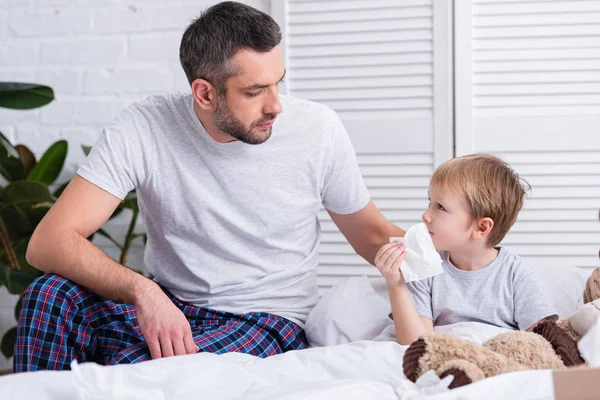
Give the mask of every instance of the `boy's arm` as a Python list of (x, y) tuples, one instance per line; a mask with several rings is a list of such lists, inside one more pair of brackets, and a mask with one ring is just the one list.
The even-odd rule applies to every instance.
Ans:
[[(406, 283), (400, 270), (401, 264), (405, 257), (405, 243), (392, 242), (381, 247), (374, 260), (375, 265), (386, 280), (392, 311), (397, 339), (400, 344), (405, 345), (409, 345), (421, 335), (427, 331), (433, 331), (433, 326), (432, 319), (421, 317), (417, 311), (409, 293)], [(412, 285), (415, 290), (415, 298), (418, 299), (421, 308), (431, 310), (431, 292), (426, 282), (420, 281)]]
[(423, 333), (433, 331), (433, 322), (430, 318), (421, 317), (417, 312), (408, 291), (407, 285), (403, 282), (393, 286), (387, 286), (393, 313), (395, 330), (398, 342), (403, 345), (409, 345), (420, 337)]

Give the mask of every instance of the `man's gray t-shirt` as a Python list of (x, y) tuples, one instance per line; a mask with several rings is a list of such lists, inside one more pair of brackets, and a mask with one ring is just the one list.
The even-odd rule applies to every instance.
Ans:
[(545, 289), (537, 277), (536, 271), (523, 262), (522, 258), (501, 247), (497, 258), (485, 268), (475, 271), (464, 271), (455, 267), (451, 262), (447, 251), (440, 251), (444, 273), (424, 280), (407, 283), (412, 300), (419, 315), (433, 320), (434, 326), (446, 325), (461, 322), (480, 322), (511, 329), (525, 330), (542, 319), (556, 314)]
[(192, 95), (153, 96), (124, 110), (102, 135), (77, 174), (122, 200), (130, 190), (136, 189), (140, 210), (148, 236), (144, 260), (147, 271), (178, 299), (198, 306), (236, 313), (255, 311), (276, 314), (302, 324), (317, 301), (316, 271), (320, 230), (317, 214), (323, 207), (338, 214), (354, 213), (365, 207), (370, 199), (359, 170), (354, 149), (340, 120), (332, 110), (321, 104), (281, 95), (283, 110), (274, 123), (271, 138), (259, 146), (238, 142), (218, 143), (209, 136), (194, 113)]

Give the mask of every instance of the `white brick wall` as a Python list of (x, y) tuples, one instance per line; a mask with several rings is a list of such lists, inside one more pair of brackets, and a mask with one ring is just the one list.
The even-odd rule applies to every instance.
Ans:
[[(103, 126), (110, 122), (123, 107), (150, 94), (188, 90), (187, 81), (178, 61), (179, 41), (184, 29), (206, 7), (217, 2), (209, 0), (61, 0), (0, 0), (0, 81), (32, 82), (49, 85), (54, 89), (56, 100), (44, 108), (28, 111), (0, 110), (0, 130), (13, 142), (27, 144), (38, 157), (50, 144), (61, 138), (67, 139), (70, 144), (66, 167), (61, 176), (63, 182), (70, 178), (83, 158), (80, 144), (94, 145)], [(13, 324), (12, 307), (15, 300), (0, 291), (0, 335)], [(244, 2), (267, 12), (270, 8), (270, 0), (245, 0)], [(107, 228), (118, 236), (124, 236), (124, 218)], [(130, 255), (131, 266), (141, 268), (141, 247)], [(0, 369), (9, 368), (9, 363), (0, 356)], [(108, 254), (116, 257), (115, 252), (106, 247)]]

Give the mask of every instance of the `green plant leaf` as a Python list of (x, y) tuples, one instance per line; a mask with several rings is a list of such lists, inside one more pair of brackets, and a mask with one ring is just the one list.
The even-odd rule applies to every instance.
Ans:
[[(6, 284), (5, 279), (6, 281), (6, 269), (9, 268), (5, 263), (1, 262), (0, 263), (0, 284), (1, 282), (4, 286)], [(2, 251), (2, 259), (4, 256), (4, 251)]]
[(133, 239), (135, 239), (139, 237), (143, 240), (145, 246), (147, 243), (147, 234), (145, 233), (139, 233), (134, 235), (133, 234)]
[(0, 82), (0, 107), (25, 110), (41, 107), (51, 102), (54, 98), (54, 92), (50, 87), (37, 84)]
[(123, 201), (125, 209), (126, 208), (128, 208), (134, 211), (139, 211), (137, 200), (137, 195), (135, 191), (131, 191), (133, 192), (128, 193), (126, 197)]
[(0, 192), (0, 197), (2, 200), (2, 206), (0, 210), (3, 210), (13, 206), (28, 204), (32, 206), (39, 207), (53, 204), (54, 200), (47, 186), (42, 183), (25, 180), (19, 180), (21, 181), (12, 182)]
[(22, 165), (23, 165), (24, 171), (26, 177), (35, 166), (37, 162), (35, 156), (28, 147), (24, 145), (18, 144), (20, 145), (15, 146), (15, 150), (17, 151)]
[(123, 246), (119, 243), (113, 238), (104, 230), (102, 229), (98, 229), (98, 230), (96, 233), (106, 238), (112, 242), (115, 246), (121, 250), (122, 250)]
[(60, 197), (60, 196), (64, 191), (70, 182), (66, 182), (60, 186), (53, 192), (53, 196), (56, 198)]
[(25, 211), (21, 206), (8, 207), (1, 212), (1, 216), (5, 224), (7, 231), (10, 240), (15, 241), (24, 235), (31, 235), (35, 227), (32, 223), (29, 217)]
[(14, 250), (21, 268), (20, 270), (16, 270), (4, 265), (3, 268), (5, 276), (5, 284), (9, 293), (14, 294), (22, 295), (26, 289), (31, 283), (32, 281), (43, 274), (43, 272), (28, 264), (26, 260), (26, 253), (30, 237), (30, 235), (22, 238), (13, 245)]
[(14, 315), (16, 320), (18, 321), (19, 317), (22, 307), (22, 296), (19, 296), (19, 298), (16, 304), (15, 305)]
[[(53, 202), (44, 202), (42, 203), (37, 203), (25, 208), (25, 213), (29, 221), (34, 229), (41, 221), (53, 205)], [(33, 230), (30, 232), (33, 233)]]
[(125, 209), (130, 209), (134, 211), (137, 210), (139, 211), (137, 201), (137, 195), (135, 191), (131, 191), (133, 192), (128, 193), (126, 197), (117, 207), (109, 219), (115, 218), (117, 216)]
[(7, 331), (4, 335), (0, 344), (0, 349), (2, 353), (7, 359), (11, 358), (14, 354), (14, 346), (16, 339), (17, 327), (13, 327)]
[(20, 159), (19, 158), (19, 153), (6, 137), (0, 132), (0, 172), (7, 180), (12, 181), (24, 179), (25, 175), (24, 169)]
[(119, 204), (113, 213), (110, 217), (109, 219), (112, 219), (118, 216), (125, 208), (124, 202), (123, 201), (119, 203)]
[(1, 133), (0, 134), (0, 144), (4, 147), (8, 154), (9, 155), (14, 158), (19, 158), (19, 154), (17, 150), (7, 138)]
[(85, 155), (88, 156), (92, 148), (92, 146), (90, 146), (82, 145), (81, 147)]
[(4, 266), (5, 277), (4, 279), (5, 285), (9, 293), (19, 295), (23, 294), (32, 281), (43, 274), (42, 272), (30, 266), (26, 266), (20, 270), (16, 270), (11, 268), (7, 266)]
[(30, 236), (36, 227), (47, 213), (51, 207), (52, 203), (48, 202), (39, 203), (15, 205), (4, 209), (0, 214), (5, 224), (10, 240), (15, 241), (20, 239), (24, 236)]
[(39, 161), (27, 177), (27, 180), (41, 182), (50, 185), (57, 179), (63, 167), (66, 157), (68, 149), (68, 144), (66, 140), (61, 140), (56, 142), (48, 148)]

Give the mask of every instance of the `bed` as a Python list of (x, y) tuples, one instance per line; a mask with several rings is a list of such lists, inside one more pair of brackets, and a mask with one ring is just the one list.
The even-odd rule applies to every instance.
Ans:
[[(497, 376), (448, 392), (449, 378), (441, 381), (435, 375), (425, 375), (416, 385), (404, 378), (402, 371), (402, 358), (406, 348), (396, 343), (393, 337), (393, 327), (387, 317), (389, 306), (382, 281), (358, 277), (344, 281), (325, 294), (312, 312), (306, 327), (309, 339), (315, 347), (302, 351), (290, 352), (264, 359), (242, 354), (217, 355), (204, 353), (156, 360), (135, 365), (102, 366), (91, 363), (72, 364), (72, 371), (45, 371), (11, 375), (0, 378), (0, 399), (163, 399), (295, 399), (382, 399), (553, 399), (552, 371), (525, 371)], [(585, 274), (573, 269), (543, 270), (541, 278), (547, 286), (561, 317), (569, 315), (581, 305)], [(504, 330), (475, 323), (465, 323), (444, 327), (443, 331), (480, 342)], [(600, 348), (600, 342), (594, 345)]]

